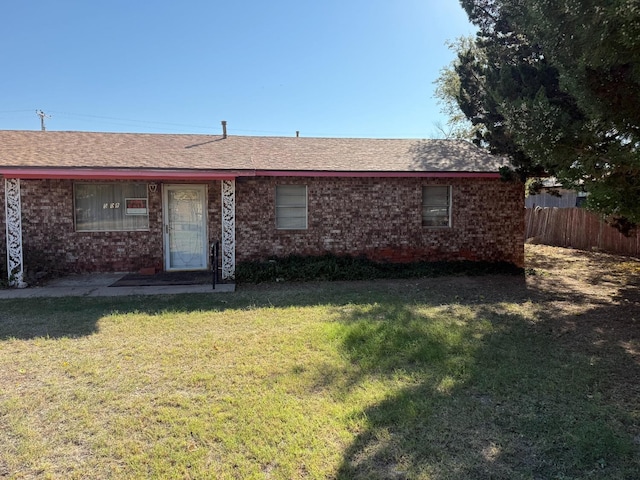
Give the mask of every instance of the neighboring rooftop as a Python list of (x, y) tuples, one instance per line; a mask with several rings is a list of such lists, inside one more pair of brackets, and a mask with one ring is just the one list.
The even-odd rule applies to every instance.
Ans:
[(363, 172), (494, 172), (507, 163), (505, 159), (490, 155), (469, 142), (457, 140), (329, 138), (228, 136), (175, 134), (108, 133), (43, 131), (0, 131), (0, 174), (7, 174), (11, 168), (106, 168), (139, 169), (171, 169), (232, 171)]

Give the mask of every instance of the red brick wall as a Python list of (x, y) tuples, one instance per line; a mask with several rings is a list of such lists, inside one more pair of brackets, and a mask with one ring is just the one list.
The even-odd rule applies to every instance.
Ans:
[[(259, 259), (290, 254), (317, 255), (329, 252), (340, 254), (363, 255), (376, 260), (403, 261), (426, 260), (460, 260), (507, 261), (522, 267), (524, 260), (523, 234), (524, 230), (524, 193), (522, 184), (493, 179), (333, 178), (242, 178), (237, 180), (236, 233), (237, 244), (236, 255), (237, 261)], [(305, 184), (308, 188), (308, 230), (275, 230), (275, 188), (276, 184)], [(429, 228), (421, 226), (422, 185), (452, 185), (452, 228)]]
[(149, 194), (149, 231), (141, 232), (75, 232), (74, 220), (73, 180), (21, 180), (23, 247), (25, 267), (27, 271), (53, 269), (60, 272), (115, 271), (135, 271), (143, 267), (162, 265), (162, 240), (161, 193)]
[[(149, 192), (149, 231), (121, 232), (76, 232), (74, 227), (73, 180), (21, 180), (21, 191), (24, 263), (28, 275), (41, 270), (55, 271), (60, 273), (77, 272), (120, 272), (135, 271), (145, 267), (163, 268), (162, 203), (161, 182), (157, 181), (158, 188), (155, 193)], [(212, 182), (208, 185), (209, 199), (209, 239), (220, 239), (220, 182)], [(2, 248), (6, 252), (3, 206), (2, 215)], [(4, 206), (4, 185), (1, 186), (2, 205)]]
[[(395, 261), (464, 259), (511, 262), (523, 266), (524, 196), (522, 185), (491, 179), (329, 178), (283, 178), (239, 178), (236, 184), (236, 261), (283, 256), (293, 253), (317, 255), (325, 253), (364, 255), (374, 259)], [(163, 258), (161, 181), (156, 193), (149, 193), (149, 232), (75, 232), (73, 220), (73, 180), (21, 180), (24, 257), (27, 273), (33, 273), (45, 267), (59, 272), (132, 271), (151, 266), (163, 268)], [(275, 188), (276, 184), (304, 184), (308, 186), (308, 230), (275, 230)], [(433, 229), (421, 226), (422, 185), (452, 185), (452, 228)], [(209, 182), (209, 240), (221, 239), (220, 212), (220, 182)], [(4, 216), (4, 182), (0, 188), (0, 233), (2, 258), (6, 259)]]

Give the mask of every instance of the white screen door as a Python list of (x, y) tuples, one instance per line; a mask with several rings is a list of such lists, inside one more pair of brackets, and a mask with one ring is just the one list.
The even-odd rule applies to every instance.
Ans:
[(198, 270), (207, 268), (207, 218), (206, 185), (164, 185), (164, 224), (165, 270)]

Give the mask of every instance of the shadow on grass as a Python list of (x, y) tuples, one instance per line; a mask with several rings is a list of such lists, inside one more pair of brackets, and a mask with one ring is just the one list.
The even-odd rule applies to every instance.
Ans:
[(371, 282), (309, 282), (300, 284), (265, 284), (240, 288), (233, 294), (226, 295), (195, 294), (107, 297), (68, 297), (25, 299), (0, 299), (0, 341), (9, 339), (58, 338), (73, 338), (91, 335), (97, 332), (100, 319), (113, 314), (139, 313), (152, 316), (163, 314), (210, 311), (215, 312), (238, 309), (243, 310), (270, 307), (332, 305), (338, 295), (341, 302), (368, 301), (370, 291), (362, 288)]
[[(325, 305), (332, 305), (336, 302), (345, 303), (369, 302), (373, 291), (389, 296), (400, 293), (406, 288), (414, 288), (433, 279), (413, 279), (407, 280), (283, 283), (270, 283), (255, 285), (245, 285), (238, 288), (234, 294), (224, 295), (196, 294), (110, 297), (73, 297), (0, 300), (0, 340), (12, 338), (27, 339), (42, 337), (56, 338), (67, 337), (80, 337), (96, 333), (98, 320), (112, 314), (140, 313), (150, 315), (206, 311), (222, 311), (230, 309), (249, 309), (253, 308)], [(459, 282), (476, 283), (483, 278), (505, 278), (507, 282), (524, 278), (516, 275), (490, 276), (485, 277), (479, 276), (469, 277), (459, 276), (438, 278), (437, 283), (445, 285)]]
[(228, 308), (230, 304), (242, 304), (242, 299), (236, 299), (232, 302), (205, 294), (184, 295), (105, 297), (73, 297), (0, 300), (0, 340), (15, 339), (79, 337), (97, 333), (99, 320), (111, 314), (141, 313), (149, 315), (156, 315), (169, 312), (219, 311)]
[[(99, 320), (113, 313), (135, 312), (149, 314), (318, 305), (329, 305), (343, 328), (339, 342), (345, 356), (357, 367), (351, 379), (325, 371), (324, 385), (354, 390), (371, 378), (392, 382), (399, 375), (408, 386), (365, 410), (356, 420), (356, 438), (346, 451), (337, 477), (346, 478), (511, 478), (633, 478), (640, 469), (640, 408), (637, 402), (640, 387), (640, 366), (637, 352), (640, 329), (637, 288), (632, 285), (621, 289), (612, 301), (598, 301), (575, 292), (562, 283), (543, 289), (527, 287), (523, 277), (486, 276), (375, 282), (320, 283), (251, 287), (229, 296), (189, 295), (148, 297), (40, 299), (36, 305), (14, 300), (0, 302), (0, 338), (75, 337), (94, 334)], [(590, 305), (577, 316), (555, 306), (572, 303)]]
[[(447, 478), (499, 479), (594, 478), (634, 479), (640, 469), (640, 408), (637, 402), (640, 382), (640, 361), (628, 346), (640, 338), (640, 317), (630, 322), (628, 306), (637, 308), (637, 287), (621, 288), (613, 305), (595, 304), (577, 317), (547, 310), (556, 302), (583, 300), (573, 292), (546, 293), (529, 290), (530, 298), (537, 298), (539, 312), (527, 312), (520, 292), (509, 299), (477, 305), (473, 298), (457, 298), (458, 307), (451, 305), (435, 312), (424, 312), (408, 303), (380, 301), (372, 308), (341, 313), (345, 327), (343, 351), (359, 368), (361, 378), (350, 379), (353, 386), (370, 376), (409, 375), (416, 383), (364, 411), (361, 430), (348, 450), (338, 474), (338, 479)], [(505, 310), (504, 300), (522, 304), (520, 312)], [(602, 319), (608, 318), (608, 326), (604, 329)]]

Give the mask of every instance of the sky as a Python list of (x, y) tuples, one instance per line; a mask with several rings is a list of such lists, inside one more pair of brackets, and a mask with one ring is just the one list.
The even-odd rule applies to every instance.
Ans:
[(446, 121), (434, 96), (434, 79), (455, 57), (445, 42), (475, 32), (457, 0), (256, 0), (107, 1), (77, 0), (4, 1), (0, 9), (0, 130), (40, 130), (40, 120), (35, 110), (44, 111), (46, 130), (117, 132), (220, 134), (222, 120), (227, 120), (229, 135), (296, 136), (319, 137), (440, 138), (438, 126)]

